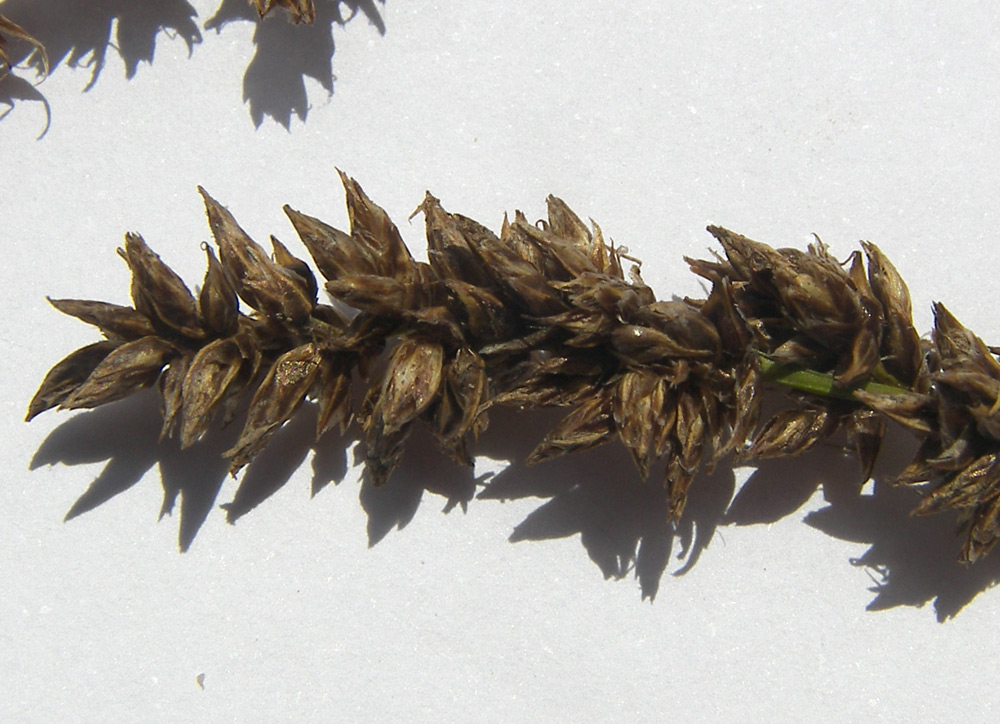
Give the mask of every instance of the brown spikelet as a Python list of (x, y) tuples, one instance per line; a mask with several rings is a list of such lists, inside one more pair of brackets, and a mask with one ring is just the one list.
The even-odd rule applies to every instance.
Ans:
[(532, 464), (573, 452), (590, 449), (609, 440), (614, 433), (610, 394), (606, 392), (599, 396), (592, 396), (577, 407), (552, 430), (527, 458), (527, 463)]
[(666, 388), (665, 381), (652, 370), (638, 371), (631, 370), (622, 375), (615, 387), (612, 400), (612, 410), (614, 423), (621, 441), (631, 455), (643, 479), (648, 478), (649, 466), (655, 451), (655, 445), (663, 425), (663, 410)]
[(757, 434), (752, 445), (745, 453), (748, 458), (765, 458), (796, 455), (814, 446), (825, 438), (831, 424), (830, 413), (824, 409), (784, 410), (771, 418)]
[(132, 308), (103, 302), (86, 300), (49, 299), (50, 304), (60, 311), (97, 327), (109, 340), (129, 341), (157, 333), (148, 317)]
[(262, 247), (257, 244), (238, 225), (230, 212), (223, 207), (199, 187), (205, 201), (206, 209), (212, 231), (220, 250), (220, 258), (230, 274), (239, 297), (252, 308), (266, 315), (295, 322), (305, 319), (311, 311), (314, 304), (300, 278), (272, 261)]
[(485, 420), (482, 408), (487, 392), (487, 382), (485, 362), (481, 357), (468, 347), (458, 349), (453, 359), (449, 361), (442, 385), (439, 404), (434, 416), (436, 420), (436, 438), (442, 449), (458, 464), (472, 466), (474, 462), (467, 445), (467, 437), (470, 433), (476, 436), (482, 431)]
[(433, 401), (441, 385), (444, 359), (444, 350), (440, 344), (407, 339), (402, 341), (393, 351), (376, 406), (381, 425), (388, 434), (397, 431), (418, 417)]
[(320, 359), (315, 345), (309, 343), (281, 355), (266, 374), (251, 402), (243, 430), (235, 446), (224, 454), (231, 459), (230, 471), (234, 473), (250, 462), (267, 443), (270, 438), (296, 411), (308, 393), (318, 372)]
[(376, 265), (373, 251), (366, 246), (355, 243), (351, 236), (314, 218), (301, 213), (286, 205), (284, 210), (323, 276), (330, 281), (346, 276), (362, 274), (372, 275), (376, 273)]
[(75, 351), (59, 362), (47, 373), (29, 405), (26, 421), (29, 421), (42, 412), (60, 405), (91, 375), (94, 370), (119, 344), (111, 341), (103, 341), (86, 346)]
[(187, 368), (182, 387), (182, 401), (183, 417), (180, 429), (180, 440), (182, 448), (189, 447), (208, 429), (225, 399), (254, 376), (259, 358), (253, 357), (248, 359), (246, 346), (240, 344), (237, 338), (228, 337), (213, 341), (199, 350)]
[(317, 379), (318, 389), (316, 394), (319, 407), (316, 435), (317, 439), (335, 427), (343, 434), (352, 420), (351, 383), (353, 360), (349, 355), (341, 353), (322, 352), (320, 356), (320, 365)]
[(367, 248), (375, 262), (376, 270), (380, 275), (393, 278), (401, 282), (413, 281), (413, 260), (401, 237), (397, 228), (383, 209), (371, 201), (357, 182), (338, 170), (346, 192), (348, 213), (350, 224), (350, 232), (356, 243)]
[(191, 355), (180, 355), (171, 360), (161, 373), (157, 382), (160, 400), (161, 415), (163, 419), (160, 436), (160, 441), (173, 436), (180, 421), (183, 403), (183, 385), (191, 360)]
[(150, 249), (139, 234), (126, 234), (125, 250), (120, 252), (127, 262), (132, 273), (132, 296), (135, 307), (156, 324), (186, 337), (197, 338), (204, 336), (196, 302), (184, 281)]
[(152, 335), (119, 345), (100, 361), (87, 378), (67, 397), (60, 403), (61, 407), (68, 409), (91, 408), (124, 398), (139, 390), (150, 386), (155, 383), (161, 371), (170, 359), (177, 354), (177, 349), (169, 342)]
[(208, 266), (198, 301), (198, 310), (205, 327), (212, 333), (219, 336), (227, 336), (235, 332), (238, 324), (239, 312), (237, 294), (232, 281), (216, 257), (210, 246), (203, 244), (203, 248), (206, 253)]
[(289, 17), (292, 22), (310, 24), (315, 21), (315, 11), (314, 0), (250, 0), (251, 4), (255, 5), (260, 17), (264, 17), (276, 7), (280, 7), (287, 11)]
[(880, 304), (884, 315), (882, 362), (888, 372), (899, 380), (910, 383), (916, 380), (923, 364), (919, 336), (912, 324), (912, 310), (908, 288), (894, 266), (874, 243), (861, 242), (868, 261), (868, 277), (871, 291)]

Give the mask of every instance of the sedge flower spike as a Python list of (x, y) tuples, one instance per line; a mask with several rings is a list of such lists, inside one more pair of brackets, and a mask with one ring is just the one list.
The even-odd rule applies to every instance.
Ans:
[[(229, 424), (248, 400), (241, 433), (227, 455), (233, 475), (252, 461), (307, 399), (317, 406), (317, 438), (332, 429), (356, 429), (364, 441), (366, 473), (374, 485), (388, 484), (415, 426), (425, 425), (443, 453), (460, 465), (473, 465), (475, 444), (494, 406), (566, 408), (566, 414), (528, 456), (532, 464), (616, 440), (626, 448), (643, 480), (661, 460), (669, 519), (679, 519), (695, 476), (730, 457), (739, 462), (799, 454), (841, 434), (857, 456), (867, 481), (889, 422), (899, 423), (919, 438), (920, 450), (895, 482), (920, 487), (916, 515), (958, 510), (964, 541), (962, 560), (973, 562), (1000, 540), (1000, 362), (990, 349), (938, 303), (932, 337), (921, 340), (912, 324), (910, 296), (900, 275), (878, 247), (865, 241), (843, 264), (818, 239), (805, 250), (775, 249), (719, 227), (708, 227), (724, 252), (711, 260), (686, 260), (712, 287), (706, 299), (658, 300), (628, 256), (557, 198), (549, 196), (547, 219), (532, 224), (519, 211), (496, 232), (446, 209), (429, 192), (413, 214), (424, 216), (429, 262), (414, 260), (395, 225), (353, 179), (341, 173), (351, 226), (345, 232), (287, 206), (284, 210), (323, 278), (328, 304), (309, 264), (272, 236), (270, 252), (250, 238), (227, 209), (201, 189), (216, 248), (204, 245), (208, 270), (196, 295), (137, 234), (128, 234), (120, 253), (132, 274), (132, 307), (82, 300), (49, 300), (59, 310), (98, 328), (104, 338), (68, 355), (48, 372), (28, 408), (28, 420), (51, 408), (94, 408), (155, 385), (162, 405), (162, 437), (176, 436), (185, 449), (216, 424)], [(762, 421), (762, 392), (770, 386), (789, 390), (790, 404)]]

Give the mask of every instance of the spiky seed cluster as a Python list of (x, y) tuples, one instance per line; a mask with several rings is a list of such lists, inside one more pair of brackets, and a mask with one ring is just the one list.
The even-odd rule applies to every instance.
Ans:
[[(644, 478), (662, 458), (671, 518), (680, 516), (695, 473), (733, 453), (741, 460), (799, 453), (844, 430), (868, 476), (889, 418), (898, 421), (923, 438), (919, 454), (898, 482), (931, 484), (916, 513), (959, 509), (967, 534), (966, 561), (985, 553), (1000, 536), (1000, 364), (992, 352), (938, 304), (933, 342), (921, 342), (912, 326), (909, 294), (898, 272), (875, 245), (866, 243), (842, 265), (819, 240), (805, 251), (777, 250), (718, 227), (710, 227), (726, 256), (687, 262), (713, 285), (707, 300), (659, 301), (596, 224), (587, 228), (562, 200), (549, 196), (547, 220), (532, 225), (520, 211), (495, 234), (471, 219), (447, 212), (429, 192), (414, 214), (424, 214), (429, 262), (414, 261), (394, 224), (353, 179), (342, 174), (351, 229), (346, 233), (286, 206), (286, 213), (324, 278), (335, 305), (321, 303), (311, 268), (272, 236), (270, 255), (243, 231), (229, 212), (202, 190), (218, 254), (206, 245), (208, 269), (197, 296), (137, 235), (129, 234), (120, 253), (132, 271), (132, 308), (95, 301), (50, 300), (57, 309), (100, 328), (105, 339), (74, 352), (51, 369), (29, 406), (28, 419), (51, 407), (90, 409), (156, 384), (163, 413), (162, 436), (178, 436), (183, 447), (191, 446), (218, 419), (230, 423), (244, 399), (250, 400), (241, 435), (228, 455), (233, 474), (251, 461), (307, 398), (318, 405), (317, 436), (358, 423), (365, 440), (367, 473), (377, 486), (390, 479), (415, 424), (426, 424), (442, 451), (459, 464), (472, 465), (473, 445), (494, 405), (568, 408), (568, 413), (528, 457), (533, 463), (619, 439)], [(792, 396), (792, 405), (758, 426), (761, 390), (769, 379), (804, 391)], [(360, 385), (364, 402), (354, 411), (351, 391)]]
[(927, 357), (930, 365), (929, 386), (925, 392), (859, 393), (858, 397), (872, 407), (913, 430), (924, 440), (913, 461), (898, 478), (897, 483), (915, 485), (930, 482), (930, 489), (914, 512), (923, 515), (948, 510), (957, 510), (967, 539), (962, 553), (965, 560), (973, 561), (988, 551), (1000, 537), (1000, 375), (1000, 366), (993, 351), (955, 319), (943, 304), (934, 304), (935, 324), (932, 337), (933, 345)]
[[(751, 347), (775, 362), (831, 375), (834, 387), (846, 392), (871, 379), (911, 388), (927, 378), (919, 338), (913, 326), (909, 293), (897, 271), (875, 244), (862, 242), (868, 272), (860, 252), (854, 252), (844, 265), (834, 259), (820, 240), (803, 251), (792, 249), (774, 249), (719, 227), (708, 227), (725, 251), (726, 258), (712, 262), (687, 259), (693, 271), (713, 282), (713, 291), (726, 297), (752, 337)], [(759, 458), (799, 454), (843, 429), (863, 464), (862, 481), (869, 477), (885, 428), (884, 418), (853, 402), (838, 404), (829, 399), (811, 399), (793, 409), (780, 411), (764, 424), (745, 456)]]

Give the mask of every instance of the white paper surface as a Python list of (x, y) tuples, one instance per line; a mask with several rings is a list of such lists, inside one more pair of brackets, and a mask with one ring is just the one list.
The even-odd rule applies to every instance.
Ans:
[[(350, 440), (328, 439), (314, 452), (308, 414), (283, 430), (258, 464), (233, 481), (219, 458), (234, 430), (185, 455), (155, 443), (159, 420), (152, 395), (84, 414), (49, 412), (25, 426), (23, 411), (47, 368), (97, 333), (49, 307), (44, 296), (128, 301), (128, 273), (115, 253), (125, 231), (136, 231), (193, 286), (201, 282), (208, 229), (196, 184), (205, 186), (259, 242), (272, 233), (301, 253), (282, 203), (344, 227), (346, 216), (335, 168), (346, 170), (396, 220), (415, 254), (423, 257), (422, 220), (405, 221), (429, 188), (447, 208), (498, 228), (504, 211), (539, 217), (553, 192), (644, 261), (643, 276), (661, 298), (704, 293), (681, 259), (709, 253), (708, 223), (720, 224), (776, 246), (805, 246), (816, 232), (844, 259), (862, 238), (879, 243), (909, 283), (918, 330), (931, 328), (930, 302), (940, 300), (989, 343), (1000, 339), (995, 312), (1000, 24), (992, 5), (965, 3), (704, 3), (595, 1), (516, 3), (359, 2), (341, 5), (342, 26), (323, 3), (314, 29), (294, 28), (278, 16), (257, 28), (242, 0), (138, 3), (125, 8), (96, 0), (6, 0), (0, 10), (47, 43), (54, 70), (38, 87), (23, 68), (1, 86), (0, 187), (3, 323), (0, 512), (0, 719), (7, 721), (853, 721), (993, 721), (1000, 649), (997, 553), (970, 570), (957, 567), (951, 519), (910, 520), (910, 491), (852, 492), (855, 463), (834, 450), (765, 465), (729, 507), (753, 469), (723, 469), (697, 480), (686, 520), (672, 539), (653, 489), (638, 489), (633, 465), (617, 445), (528, 469), (519, 463), (558, 416), (495, 414), (474, 471), (459, 471), (419, 435), (389, 487), (362, 491)], [(888, 478), (913, 449), (901, 432), (891, 439), (877, 473)], [(172, 514), (157, 522), (166, 485), (183, 489)], [(233, 22), (206, 30), (217, 11)]]

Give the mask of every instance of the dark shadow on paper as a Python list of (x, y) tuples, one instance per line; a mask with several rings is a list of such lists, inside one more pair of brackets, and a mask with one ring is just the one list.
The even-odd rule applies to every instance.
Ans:
[(239, 21), (256, 22), (253, 40), (255, 51), (244, 75), (244, 102), (248, 104), (251, 119), (258, 128), (267, 116), (289, 129), (293, 116), (304, 122), (310, 109), (305, 79), (313, 79), (331, 96), (334, 90), (333, 58), (335, 51), (332, 27), (345, 25), (358, 15), (363, 16), (384, 36), (385, 26), (374, 0), (320, 0), (316, 6), (316, 19), (312, 25), (294, 25), (279, 14), (273, 14), (259, 21), (256, 12), (243, 0), (223, 0), (218, 10), (206, 23), (206, 29), (220, 32), (225, 25)]
[[(175, 440), (160, 441), (160, 417), (156, 393), (147, 391), (117, 403), (75, 415), (50, 433), (37, 450), (30, 463), (30, 469), (56, 464), (73, 465), (107, 462), (103, 469), (71, 507), (66, 516), (67, 521), (93, 510), (135, 486), (154, 466), (158, 466), (163, 493), (160, 518), (172, 514), (178, 506), (179, 547), (183, 552), (190, 547), (202, 525), (215, 506), (221, 488), (228, 474), (228, 462), (223, 453), (234, 445), (240, 431), (238, 422), (223, 428), (214, 427), (189, 449), (181, 450)], [(310, 448), (324, 446), (315, 463), (314, 493), (330, 482), (338, 482), (347, 470), (343, 448), (333, 453), (325, 447), (326, 439), (314, 442), (315, 411), (303, 411), (299, 417), (277, 433), (268, 448), (243, 473), (233, 501), (222, 506), (230, 524), (250, 512), (282, 487), (301, 464)]]
[[(876, 611), (902, 606), (932, 605), (940, 622), (955, 617), (972, 599), (1000, 582), (1000, 555), (995, 554), (970, 567), (956, 563), (961, 541), (955, 535), (955, 520), (947, 514), (915, 519), (909, 514), (918, 499), (913, 491), (885, 485), (906, 464), (913, 442), (899, 431), (887, 440), (875, 473), (876, 484), (859, 491), (856, 462), (836, 448), (827, 446), (796, 459), (763, 461), (737, 492), (732, 468), (724, 464), (713, 474), (695, 479), (682, 520), (668, 523), (661, 468), (653, 472), (650, 483), (641, 483), (630, 459), (616, 443), (530, 467), (522, 462), (563, 412), (493, 409), (490, 428), (480, 440), (479, 452), (492, 458), (516, 461), (491, 478), (476, 477), (472, 469), (458, 467), (435, 448), (430, 435), (418, 428), (410, 440), (400, 468), (386, 486), (375, 488), (365, 481), (358, 494), (367, 516), (369, 545), (376, 545), (395, 529), (405, 528), (430, 494), (444, 498), (444, 513), (477, 501), (538, 499), (539, 504), (510, 534), (511, 542), (538, 541), (578, 536), (586, 554), (606, 579), (636, 576), (644, 599), (654, 600), (672, 561), (677, 561), (673, 576), (681, 575), (698, 563), (721, 528), (766, 524), (799, 514), (820, 490), (826, 505), (805, 514), (805, 522), (824, 534), (869, 546), (863, 556), (843, 562), (865, 567), (872, 575), (874, 598), (868, 609)], [(46, 437), (31, 461), (31, 469), (56, 464), (107, 463), (66, 514), (67, 520), (89, 512), (136, 485), (155, 465), (159, 467), (163, 490), (162, 517), (179, 507), (179, 547), (186, 551), (215, 504), (228, 471), (223, 453), (235, 443), (239, 424), (212, 431), (190, 449), (181, 452), (174, 441), (159, 442), (160, 417), (155, 393), (147, 392), (113, 405), (74, 415)], [(231, 523), (255, 510), (283, 487), (312, 451), (312, 495), (344, 478), (348, 470), (346, 450), (355, 438), (329, 435), (314, 443), (315, 409), (308, 403), (273, 439), (267, 449), (241, 473), (233, 500), (223, 506)], [(356, 447), (356, 465), (363, 454), (363, 444)]]
[(978, 595), (1000, 583), (1000, 556), (993, 554), (972, 565), (958, 563), (961, 541), (956, 532), (956, 516), (947, 514), (916, 518), (909, 514), (919, 500), (913, 491), (877, 483), (872, 493), (836, 502), (807, 516), (806, 523), (834, 537), (869, 545), (863, 556), (851, 560), (851, 564), (867, 568), (874, 584), (870, 589), (875, 595), (867, 609), (877, 611), (903, 606), (921, 607), (931, 604), (940, 623), (953, 618)]
[[(401, 530), (411, 521), (428, 493), (443, 497), (446, 501), (441, 511), (447, 513), (458, 507), (465, 511), (484, 481), (475, 477), (472, 468), (458, 466), (437, 449), (429, 434), (418, 426), (409, 439), (401, 464), (386, 485), (376, 488), (365, 474), (358, 498), (368, 518), (367, 530), (369, 547), (376, 545), (394, 529)], [(364, 443), (356, 448), (355, 465), (363, 465)]]
[[(89, 68), (91, 74), (83, 90), (93, 88), (104, 70), (111, 49), (123, 60), (126, 78), (133, 79), (142, 63), (153, 63), (158, 41), (180, 39), (185, 43), (189, 56), (203, 39), (197, 12), (188, 0), (3, 0), (0, 11), (31, 34), (45, 46), (51, 73), (61, 66)], [(385, 0), (316, 0), (316, 21), (311, 25), (293, 25), (280, 9), (262, 20), (247, 0), (223, 0), (204, 28), (220, 34), (224, 26), (233, 22), (253, 22), (256, 26), (253, 39), (256, 52), (244, 72), (244, 98), (256, 127), (268, 116), (288, 129), (293, 116), (304, 122), (309, 112), (306, 79), (312, 79), (332, 96), (335, 77), (333, 70), (333, 26), (343, 26), (356, 17), (365, 18), (383, 36), (386, 30), (378, 5)], [(8, 107), (0, 119), (10, 113), (17, 100), (38, 100), (48, 109), (43, 87), (29, 92), (29, 81), (14, 74), (0, 82), (0, 103)], [(14, 42), (9, 52), (13, 63), (41, 74), (43, 61), (28, 44)]]
[[(184, 41), (190, 53), (202, 37), (196, 21), (197, 12), (187, 0), (148, 0), (142, 3), (131, 0), (5, 0), (0, 7), (0, 11), (29, 32), (45, 46), (51, 70), (61, 65), (90, 68), (91, 74), (84, 91), (93, 87), (104, 68), (109, 48), (114, 49), (124, 62), (126, 78), (134, 77), (141, 62), (152, 63), (158, 38), (161, 33)], [(43, 69), (40, 56), (25, 47), (23, 56), (12, 58), (18, 64), (25, 62), (39, 72)]]
[(47, 132), (51, 124), (51, 108), (47, 99), (33, 83), (22, 77), (12, 74), (0, 80), (0, 106), (6, 106), (6, 110), (0, 110), (0, 122), (12, 112), (18, 104), (24, 102), (40, 104), (44, 114), (44, 122), (37, 138), (42, 138)]
[(695, 481), (682, 519), (674, 524), (666, 519), (667, 499), (662, 484), (663, 468), (654, 469), (648, 482), (642, 482), (630, 458), (621, 446), (613, 444), (532, 466), (524, 465), (524, 459), (566, 411), (525, 412), (497, 409), (491, 413), (494, 435), (486, 434), (480, 451), (515, 461), (491, 480), (478, 498), (505, 500), (535, 498), (547, 500), (516, 527), (510, 538), (512, 542), (563, 538), (579, 534), (582, 545), (606, 578), (623, 578), (633, 573), (638, 580), (643, 598), (654, 600), (672, 555), (682, 562), (675, 574), (680, 576), (694, 566), (711, 541), (733, 494), (734, 478), (730, 469), (720, 469), (711, 475), (700, 475)]
[[(160, 34), (185, 41), (189, 55), (202, 37), (196, 22), (197, 12), (187, 0), (150, 0), (143, 2), (132, 0), (5, 0), (0, 6), (0, 12), (25, 29), (45, 47), (50, 73), (61, 66), (90, 68), (90, 77), (83, 90), (88, 91), (96, 84), (105, 66), (109, 48), (114, 50), (124, 62), (126, 78), (134, 78), (141, 62), (152, 63)], [(20, 69), (0, 81), (0, 103), (8, 108), (0, 115), (0, 122), (14, 110), (19, 101), (40, 102), (45, 112), (45, 123), (38, 138), (43, 137), (52, 122), (51, 108), (41, 84), (46, 65), (40, 53), (26, 43), (14, 42), (10, 50), (11, 60)], [(35, 84), (24, 77), (24, 67), (33, 72)]]
[(850, 564), (865, 568), (872, 577), (874, 597), (867, 609), (877, 611), (903, 606), (932, 606), (940, 623), (954, 617), (979, 594), (1000, 582), (1000, 557), (993, 555), (971, 566), (957, 562), (961, 548), (955, 515), (945, 514), (919, 518), (910, 515), (920, 499), (915, 490), (890, 485), (916, 452), (916, 441), (897, 427), (890, 427), (873, 475), (875, 482), (861, 491), (851, 480), (857, 480), (858, 464), (831, 448), (821, 449), (797, 459), (764, 461), (743, 485), (726, 513), (726, 523), (736, 525), (767, 524), (798, 512), (819, 488), (827, 505), (804, 515), (806, 524), (833, 537), (870, 546), (862, 556), (848, 560)]

